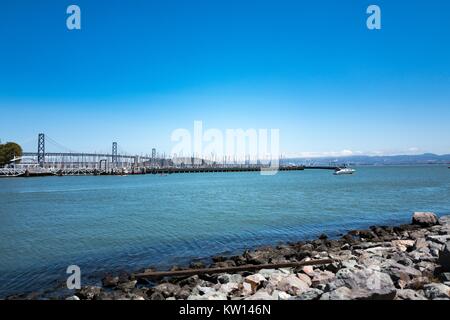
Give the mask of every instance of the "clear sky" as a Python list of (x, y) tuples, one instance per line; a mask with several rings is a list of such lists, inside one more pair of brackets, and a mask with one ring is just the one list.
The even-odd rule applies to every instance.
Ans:
[[(154, 0), (150, 1), (38, 0), (30, 1), (16, 0), (0, 2), (0, 139), (17, 141), (34, 152), (38, 133), (43, 132), (69, 149), (79, 151), (108, 151), (112, 141), (118, 141), (121, 150), (131, 153), (150, 153), (152, 147), (169, 152), (173, 144), (170, 140), (171, 132), (178, 128), (192, 129), (194, 120), (202, 120), (205, 128), (280, 128), (281, 152), (287, 155), (312, 155), (361, 153), (370, 154), (417, 153), (421, 152), (450, 153), (450, 0), (381, 1), (347, 0), (288, 1), (284, 0)], [(366, 8), (371, 4), (380, 5), (382, 12), (382, 30), (371, 31), (366, 28)], [(69, 31), (66, 27), (66, 7), (71, 4), (80, 5), (82, 30)]]

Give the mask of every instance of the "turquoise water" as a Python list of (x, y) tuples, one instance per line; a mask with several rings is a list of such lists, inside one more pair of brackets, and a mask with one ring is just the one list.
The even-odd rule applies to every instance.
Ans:
[(412, 211), (434, 211), (439, 214), (450, 214), (450, 170), (445, 167), (360, 167), (354, 176), (335, 176), (329, 171), (311, 171), (281, 172), (274, 176), (262, 176), (257, 173), (221, 173), (130, 176), (14, 178), (0, 179), (0, 297), (9, 294), (51, 287), (56, 281), (65, 279), (67, 265), (76, 264), (82, 268), (82, 282), (97, 278), (106, 271), (133, 270), (152, 265), (161, 267), (188, 262), (191, 258), (206, 258), (214, 254), (239, 252), (243, 249), (268, 244), (314, 237), (324, 232), (333, 235), (352, 229), (377, 224), (409, 223)]

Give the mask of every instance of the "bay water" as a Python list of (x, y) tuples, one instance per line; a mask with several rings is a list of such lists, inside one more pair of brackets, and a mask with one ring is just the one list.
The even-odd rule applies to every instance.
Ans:
[(264, 176), (254, 172), (228, 173), (197, 173), (189, 174), (118, 176), (77, 176), (30, 178), (0, 178), (0, 296), (48, 288), (65, 281), (67, 266), (75, 264), (81, 267), (82, 282), (98, 280), (106, 272), (123, 270), (132, 271), (146, 267), (167, 268), (175, 264), (183, 265), (194, 259), (206, 259), (217, 254), (231, 254), (255, 247), (313, 238), (323, 233), (333, 237), (352, 229), (380, 225), (408, 223), (414, 211), (433, 211), (439, 215), (450, 214), (450, 170), (444, 166), (382, 166), (378, 167), (358, 167), (354, 175), (336, 176), (327, 170), (312, 170), (280, 172), (273, 176)]

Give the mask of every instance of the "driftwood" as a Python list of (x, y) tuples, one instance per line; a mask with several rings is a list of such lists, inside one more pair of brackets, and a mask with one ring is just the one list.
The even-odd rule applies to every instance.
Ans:
[(161, 278), (166, 277), (189, 276), (203, 274), (231, 273), (237, 272), (258, 270), (263, 269), (293, 268), (314, 265), (320, 265), (333, 263), (335, 261), (332, 259), (323, 259), (319, 260), (314, 260), (299, 262), (277, 263), (271, 264), (249, 265), (238, 266), (234, 267), (214, 268), (207, 268), (191, 269), (171, 271), (160, 271), (148, 272), (133, 274), (134, 278)]

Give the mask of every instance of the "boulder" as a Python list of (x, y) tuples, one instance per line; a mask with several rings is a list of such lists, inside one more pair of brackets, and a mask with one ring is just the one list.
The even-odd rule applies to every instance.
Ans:
[(450, 282), (450, 272), (443, 272), (445, 273), (441, 273), (439, 276), (440, 280), (443, 282)]
[(272, 259), (281, 257), (281, 254), (278, 252), (273, 248), (268, 249), (264, 250), (246, 251), (243, 256), (244, 256), (249, 264), (266, 264), (273, 260)]
[(324, 285), (334, 280), (335, 278), (335, 274), (329, 271), (321, 271), (315, 273), (312, 279), (312, 285), (313, 287), (317, 287), (319, 285)]
[(188, 286), (185, 286), (179, 289), (175, 294), (175, 298), (185, 300), (189, 297), (191, 293), (190, 290)]
[(413, 247), (413, 250), (424, 250), (428, 249), (428, 243), (425, 239), (425, 238), (420, 237), (415, 240), (415, 243)]
[(246, 298), (244, 299), (247, 300), (274, 300), (273, 296), (270, 294), (265, 290), (262, 289), (258, 291), (253, 295)]
[(313, 267), (314, 266), (304, 266), (303, 268), (302, 266), (302, 271), (307, 275), (311, 277), (313, 277), (316, 273), (316, 272)]
[(412, 267), (403, 265), (396, 262), (394, 260), (388, 259), (380, 265), (381, 271), (382, 271), (390, 275), (393, 281), (397, 281), (402, 280), (408, 283), (412, 278), (421, 277), (423, 273)]
[(151, 294), (150, 299), (151, 300), (165, 300), (164, 296), (159, 292), (153, 292), (155, 293)]
[(236, 266), (236, 262), (233, 260), (224, 260), (226, 261), (217, 262), (212, 264), (211, 267), (212, 268), (223, 268), (234, 267)]
[(244, 296), (249, 296), (253, 294), (254, 292), (252, 286), (251, 287), (250, 283), (244, 282), (243, 284), (242, 282), (241, 295)]
[(444, 248), (439, 253), (439, 262), (441, 266), (443, 271), (450, 271), (450, 242), (447, 242)]
[(210, 291), (202, 295), (191, 295), (186, 299), (189, 300), (227, 300), (227, 295), (224, 293), (222, 292)]
[(414, 240), (394, 240), (391, 242), (393, 246), (394, 247), (398, 250), (404, 252), (408, 250), (410, 248), (414, 246), (415, 242)]
[(142, 296), (137, 294), (131, 293), (127, 293), (122, 300), (144, 300), (146, 299)]
[(204, 268), (206, 267), (204, 263), (201, 261), (194, 261), (190, 263), (189, 268), (194, 269), (199, 269)]
[(320, 300), (349, 300), (353, 299), (352, 292), (352, 290), (346, 287), (340, 287), (336, 289), (329, 292), (324, 293), (321, 297)]
[(221, 274), (223, 275), (219, 275), (217, 280), (218, 280), (219, 283), (223, 284), (231, 282), (236, 283), (240, 283), (243, 281), (243, 277), (239, 274)]
[(187, 278), (182, 279), (177, 283), (181, 286), (183, 286), (187, 285), (192, 287), (196, 285), (200, 282), (199, 276), (198, 275), (194, 275)]
[(415, 212), (413, 215), (412, 220), (412, 224), (414, 225), (418, 225), (422, 227), (430, 227), (439, 224), (439, 220), (435, 213), (429, 212)]
[(272, 299), (275, 300), (289, 300), (292, 296), (289, 294), (283, 291), (274, 290), (272, 294)]
[[(427, 245), (432, 245), (436, 244), (444, 246), (449, 240), (450, 242), (450, 235), (427, 235), (426, 238), (426, 240), (432, 242)], [(439, 247), (440, 249), (440, 246)]]
[(96, 296), (95, 300), (130, 300), (127, 295), (128, 294), (123, 292), (123, 291), (118, 290), (114, 290), (112, 291), (103, 291), (97, 296)]
[(308, 290), (309, 289), (309, 285), (305, 282), (303, 281), (295, 275), (290, 275), (285, 277), (278, 283), (277, 288), (278, 290), (283, 291), (291, 295), (298, 295), (303, 292)]
[(313, 285), (312, 284), (312, 281), (310, 277), (307, 275), (302, 273), (298, 273), (297, 276), (298, 278), (304, 282), (309, 286)]
[(263, 284), (266, 280), (266, 278), (262, 275), (258, 273), (256, 274), (250, 275), (246, 277), (245, 277), (244, 281), (250, 284), (251, 285), (253, 290), (255, 290)]
[(66, 300), (80, 300), (80, 298), (78, 296), (74, 295), (72, 296), (70, 296), (65, 299)]
[(165, 298), (173, 296), (180, 290), (180, 287), (181, 286), (170, 283), (162, 283), (154, 287), (154, 291), (157, 292), (161, 293)]
[(281, 273), (281, 271), (277, 269), (261, 269), (258, 273), (263, 276), (267, 279), (269, 279), (273, 276)]
[(449, 299), (450, 297), (450, 287), (440, 283), (431, 283), (424, 286), (424, 290), (425, 296), (429, 299)]
[(415, 278), (410, 281), (406, 282), (405, 288), (409, 289), (418, 290), (422, 290), (425, 285), (430, 283), (430, 279), (427, 277), (419, 277)]
[(220, 285), (219, 290), (219, 291), (224, 293), (228, 295), (229, 294), (233, 292), (238, 290), (239, 288), (239, 283), (232, 282), (228, 282), (225, 284)]
[(117, 287), (118, 288), (123, 291), (129, 291), (135, 288), (136, 284), (137, 284), (137, 280), (131, 280), (133, 281), (123, 282), (118, 284)]
[(318, 300), (321, 296), (323, 293), (323, 291), (315, 288), (311, 288), (301, 293), (297, 296), (291, 299), (296, 300)]
[(322, 233), (319, 237), (320, 240), (327, 240), (328, 238), (328, 236), (327, 235), (323, 233), (323, 235)]
[(119, 277), (117, 276), (115, 277), (111, 275), (108, 275), (102, 279), (102, 283), (103, 287), (113, 287), (117, 286), (117, 285), (119, 281)]
[(366, 269), (346, 268), (338, 271), (335, 281), (328, 286), (332, 289), (335, 289), (344, 286), (352, 290), (352, 299), (371, 300), (391, 300), (395, 298), (396, 290), (391, 278), (388, 274), (367, 268)]
[(428, 299), (414, 290), (408, 289), (404, 289), (402, 290), (397, 290), (397, 295), (396, 299), (401, 300), (426, 300)]
[(89, 300), (95, 299), (101, 292), (103, 290), (99, 287), (95, 286), (85, 286), (78, 290), (76, 294), (79, 298)]

